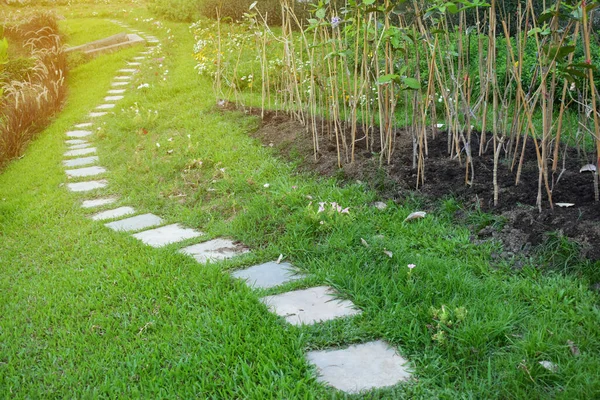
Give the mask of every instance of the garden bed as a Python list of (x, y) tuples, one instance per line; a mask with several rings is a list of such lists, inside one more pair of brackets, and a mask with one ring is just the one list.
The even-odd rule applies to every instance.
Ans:
[[(583, 155), (578, 155), (575, 149), (568, 149), (564, 170), (559, 180), (561, 165), (554, 179), (553, 199), (555, 203), (574, 203), (572, 207), (550, 207), (546, 197), (541, 214), (536, 207), (538, 171), (535, 149), (531, 140), (527, 148), (520, 184), (515, 186), (515, 171), (510, 171), (510, 160), (501, 162), (498, 170), (499, 194), (499, 206), (493, 207), (493, 156), (490, 151), (482, 157), (474, 157), (476, 175), (472, 185), (466, 185), (464, 165), (449, 157), (447, 151), (447, 135), (440, 131), (435, 140), (428, 140), (429, 155), (425, 162), (426, 183), (416, 190), (433, 208), (433, 203), (439, 199), (452, 196), (466, 206), (473, 206), (502, 217), (499, 224), (485, 226), (475, 225), (473, 240), (499, 239), (504, 245), (503, 258), (527, 254), (534, 248), (546, 241), (549, 233), (570, 238), (580, 244), (581, 256), (594, 261), (600, 260), (600, 248), (594, 244), (600, 242), (600, 204), (594, 201), (593, 176), (591, 172), (579, 173), (581, 166), (588, 163)], [(260, 127), (253, 134), (266, 145), (278, 148), (286, 157), (301, 161), (302, 166), (323, 175), (340, 177), (347, 181), (359, 180), (371, 183), (383, 199), (400, 200), (409, 196), (416, 189), (416, 172), (412, 167), (412, 142), (408, 131), (402, 130), (396, 131), (397, 149), (390, 165), (380, 165), (378, 155), (366, 149), (364, 140), (357, 143), (355, 162), (338, 168), (335, 137), (323, 132), (316, 160), (313, 149), (313, 139), (304, 126), (283, 113), (266, 112)], [(473, 147), (478, 149), (478, 134), (473, 135)], [(463, 219), (467, 214), (459, 210), (456, 214), (457, 219)], [(260, 110), (246, 111), (260, 116)], [(228, 104), (225, 108), (235, 108)]]

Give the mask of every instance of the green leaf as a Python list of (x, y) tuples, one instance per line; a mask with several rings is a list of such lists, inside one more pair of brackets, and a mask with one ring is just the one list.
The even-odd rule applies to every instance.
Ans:
[(402, 80), (404, 84), (405, 85), (409, 88), (414, 90), (418, 90), (421, 88), (421, 84), (420, 83), (417, 79), (408, 77), (406, 77), (402, 79)]
[(386, 84), (398, 79), (398, 75), (394, 74), (386, 74), (388, 75), (384, 75), (380, 76), (377, 82), (379, 84)]
[(450, 2), (446, 2), (448, 3), (445, 3), (445, 6), (449, 13), (454, 14), (458, 13), (458, 8), (456, 4)]
[(326, 10), (324, 8), (320, 8), (315, 12), (315, 16), (320, 19), (324, 19), (326, 14)]

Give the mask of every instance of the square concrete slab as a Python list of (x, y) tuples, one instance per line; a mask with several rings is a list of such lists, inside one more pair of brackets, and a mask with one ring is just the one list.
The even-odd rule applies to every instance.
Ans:
[(212, 240), (187, 247), (178, 251), (184, 254), (193, 256), (199, 263), (206, 263), (210, 261), (214, 262), (231, 258), (249, 251), (246, 247), (240, 244), (236, 243), (228, 239), (219, 238)]
[[(129, 66), (141, 66), (141, 63), (139, 62), (127, 62), (126, 64)], [(143, 57), (140, 59), (144, 59)]]
[(108, 94), (122, 94), (126, 92), (126, 89), (112, 89), (107, 91)]
[(75, 128), (84, 128), (91, 127), (93, 124), (90, 122), (85, 122), (87, 123), (82, 123), (74, 125)]
[(115, 209), (103, 211), (98, 213), (91, 216), (91, 219), (97, 221), (118, 218), (135, 213), (135, 210), (131, 207), (120, 207)]
[(376, 341), (352, 346), (345, 349), (318, 351), (312, 351), (307, 354), (307, 358), (310, 363), (316, 366), (319, 374), (318, 380), (347, 393), (357, 393), (368, 390), (396, 385), (400, 382), (408, 380), (411, 376), (407, 361), (403, 358), (384, 341)]
[(123, 99), (125, 97), (123, 96), (108, 96), (104, 98), (104, 101), (110, 102), (111, 101), (118, 101)]
[(116, 80), (121, 81), (129, 81), (133, 78), (130, 76), (117, 76), (113, 78)]
[(245, 279), (249, 287), (265, 289), (275, 287), (291, 281), (302, 279), (306, 276), (297, 273), (297, 271), (290, 263), (284, 263), (269, 262), (258, 265), (242, 270), (233, 272), (232, 276), (236, 278)]
[(109, 109), (111, 109), (115, 107), (117, 105), (110, 103), (106, 103), (108, 104), (103, 104), (96, 107), (96, 109), (104, 110)]
[(311, 324), (322, 321), (359, 314), (361, 311), (355, 308), (352, 302), (348, 300), (338, 300), (334, 297), (335, 292), (332, 288), (325, 286), (321, 286), (302, 290), (294, 291), (272, 296), (266, 296), (260, 300), (268, 306), (271, 311), (285, 318), (287, 322), (294, 325)]
[(81, 177), (94, 176), (102, 174), (106, 172), (106, 169), (102, 167), (96, 166), (92, 166), (94, 167), (79, 168), (81, 169), (65, 170), (66, 174), (70, 177)]
[(98, 162), (99, 158), (96, 156), (93, 156), (89, 157), (85, 157), (68, 160), (63, 160), (63, 165), (66, 167), (74, 167), (87, 165), (92, 164)]
[(138, 70), (137, 69), (129, 68), (125, 68), (123, 69), (119, 69), (118, 72), (129, 73), (134, 73)]
[(93, 148), (86, 148), (82, 149), (70, 150), (64, 153), (64, 156), (67, 157), (79, 156), (96, 153), (96, 148), (92, 147)]
[(151, 247), (160, 247), (188, 239), (198, 237), (204, 235), (204, 233), (189, 228), (185, 228), (178, 224), (173, 224), (150, 230), (141, 232), (133, 235), (135, 237)]
[(101, 117), (107, 115), (107, 112), (90, 112), (89, 115), (92, 118), (96, 118)]
[(77, 139), (68, 139), (70, 140), (66, 140), (66, 143), (70, 145), (87, 144), (89, 144), (90, 143), (85, 140)]
[(74, 130), (72, 131), (67, 131), (66, 134), (69, 137), (74, 137), (78, 138), (85, 137), (92, 135), (93, 133), (92, 131), (84, 130)]
[(111, 85), (113, 87), (126, 86), (130, 84), (129, 82), (122, 82), (116, 81), (118, 82), (112, 82)]
[(153, 214), (149, 213), (117, 221), (111, 222), (104, 225), (116, 231), (135, 231), (149, 228), (155, 226), (157, 226), (163, 223), (163, 219)]
[(69, 150), (82, 149), (90, 147), (91, 145), (92, 144), (86, 142), (84, 143), (78, 144), (74, 144), (70, 146), (69, 145)]
[(113, 197), (109, 198), (103, 198), (83, 201), (82, 206), (82, 208), (92, 208), (101, 206), (111, 204), (117, 201), (117, 199)]
[(70, 191), (77, 192), (83, 192), (90, 191), (106, 187), (109, 183), (105, 180), (98, 181), (91, 181), (75, 183), (66, 184)]

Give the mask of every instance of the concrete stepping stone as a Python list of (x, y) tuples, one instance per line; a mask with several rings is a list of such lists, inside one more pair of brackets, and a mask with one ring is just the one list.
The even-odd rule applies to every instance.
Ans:
[(93, 167), (79, 168), (81, 169), (65, 170), (66, 174), (70, 177), (81, 177), (94, 176), (102, 174), (106, 172), (106, 169), (102, 167), (98, 166), (91, 166)]
[(122, 68), (124, 69), (119, 69), (118, 72), (129, 73), (134, 73), (138, 70), (137, 69), (131, 68)]
[(111, 204), (117, 201), (117, 199), (113, 197), (109, 197), (111, 198), (103, 198), (91, 200), (87, 200), (83, 201), (82, 206), (82, 208), (92, 208), (101, 206)]
[(375, 341), (367, 343), (354, 345), (344, 349), (307, 352), (307, 358), (310, 363), (316, 366), (319, 374), (317, 380), (327, 384), (347, 393), (357, 393), (368, 390), (392, 386), (410, 379), (411, 375), (407, 360), (402, 357), (384, 341)]
[(93, 132), (88, 130), (74, 130), (72, 131), (67, 131), (66, 134), (68, 137), (72, 137), (77, 138), (85, 137), (89, 136), (93, 134)]
[(128, 81), (132, 80), (132, 77), (130, 76), (118, 76), (114, 77), (115, 80), (122, 81)]
[(113, 109), (116, 105), (113, 103), (106, 103), (108, 104), (103, 104), (96, 107), (96, 109), (103, 110), (109, 109)]
[(126, 92), (126, 89), (112, 89), (107, 91), (108, 94), (122, 94)]
[(335, 291), (331, 288), (326, 286), (320, 286), (307, 289), (294, 291), (276, 295), (263, 297), (261, 301), (268, 306), (271, 311), (285, 318), (287, 322), (294, 325), (311, 324), (322, 321), (359, 314), (361, 311), (355, 308), (354, 304), (348, 300), (337, 300), (334, 295)]
[(86, 144), (90, 144), (87, 141), (79, 139), (68, 139), (70, 140), (66, 140), (66, 143), (70, 145)]
[(190, 246), (179, 250), (179, 252), (188, 255), (193, 256), (198, 262), (203, 264), (211, 261), (213, 262), (228, 259), (250, 251), (244, 246), (229, 239), (218, 238), (212, 240)]
[(104, 225), (116, 231), (136, 231), (160, 225), (163, 223), (163, 219), (153, 214), (149, 213), (147, 214), (139, 215), (125, 219), (108, 223)]
[(111, 85), (113, 87), (126, 86), (130, 84), (131, 83), (127, 82), (118, 81), (116, 82), (112, 82)]
[[(139, 62), (127, 62), (126, 64), (129, 66), (140, 66), (143, 64)], [(142, 59), (144, 59), (143, 57)]]
[(67, 184), (70, 191), (77, 192), (83, 192), (90, 191), (106, 187), (109, 183), (105, 180), (98, 181), (91, 181), (75, 183), (71, 183)]
[(92, 126), (93, 124), (90, 122), (85, 122), (87, 123), (82, 123), (74, 125), (75, 128), (87, 128)]
[(233, 272), (232, 276), (236, 278), (245, 279), (249, 287), (264, 289), (275, 287), (291, 281), (302, 279), (306, 276), (296, 273), (298, 272), (290, 263), (284, 263), (269, 262), (262, 264), (253, 266), (243, 270)]
[(97, 221), (119, 218), (128, 215), (134, 214), (135, 210), (131, 207), (126, 206), (120, 207), (115, 209), (103, 211), (98, 213), (91, 216), (91, 219)]
[(108, 112), (90, 112), (89, 115), (90, 117), (95, 118), (101, 117), (108, 114), (106, 113)]
[(90, 147), (92, 148), (88, 148), (80, 149), (70, 150), (64, 153), (64, 156), (67, 157), (80, 156), (85, 155), (92, 154), (96, 153), (96, 148), (94, 147)]
[(174, 224), (134, 234), (133, 236), (150, 246), (155, 247), (159, 247), (204, 235), (204, 233), (188, 228), (186, 228), (178, 224)]
[(87, 165), (92, 164), (98, 162), (99, 158), (96, 156), (91, 156), (89, 157), (83, 157), (74, 159), (66, 160), (63, 161), (63, 165), (66, 167), (74, 167)]
[(87, 148), (92, 145), (91, 144), (86, 142), (87, 143), (75, 144), (69, 146), (69, 150), (71, 150)]
[(104, 99), (104, 101), (110, 102), (111, 101), (118, 101), (123, 99), (125, 97), (123, 96), (118, 95), (116, 96), (106, 96)]
[(147, 58), (143, 56), (137, 56), (132, 58), (134, 60), (144, 60)]

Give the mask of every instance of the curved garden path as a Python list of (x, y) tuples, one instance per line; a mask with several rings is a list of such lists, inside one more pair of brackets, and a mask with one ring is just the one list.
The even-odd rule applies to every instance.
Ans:
[[(104, 177), (109, 171), (103, 167), (94, 147), (94, 133), (97, 122), (109, 112), (116, 109), (117, 103), (127, 95), (127, 89), (135, 79), (135, 75), (149, 57), (157, 57), (160, 51), (159, 39), (134, 30), (151, 45), (125, 65), (114, 79), (104, 101), (88, 114), (89, 120), (74, 125), (72, 130), (66, 131), (68, 149), (64, 154), (65, 172), (72, 182), (67, 184), (67, 190), (81, 194), (81, 206), (90, 212), (89, 218), (115, 231), (125, 231), (148, 246), (158, 248), (192, 239), (201, 240), (205, 233), (176, 223), (167, 225), (160, 216), (137, 209), (134, 204), (122, 204), (116, 196), (102, 197), (102, 190), (111, 183)], [(408, 362), (384, 341), (378, 340), (334, 349), (307, 352), (306, 356), (308, 361), (316, 367), (319, 380), (347, 393), (355, 393), (376, 388), (392, 386), (410, 378), (411, 374)], [(311, 325), (338, 318), (349, 318), (361, 312), (350, 300), (338, 300), (334, 289), (328, 286), (317, 286), (263, 297), (259, 300), (265, 304), (265, 311), (275, 313), (293, 325)], [(288, 263), (278, 260), (244, 268), (232, 273), (232, 279), (243, 279), (251, 288), (264, 289), (274, 288), (292, 281), (306, 278), (303, 273)], [(194, 258), (199, 263), (216, 262), (238, 256), (252, 250), (242, 244), (227, 238), (216, 238), (181, 248), (179, 252)], [(124, 28), (129, 28), (126, 24), (115, 22)], [(94, 212), (98, 207), (103, 210)], [(119, 207), (111, 208), (116, 203)]]

